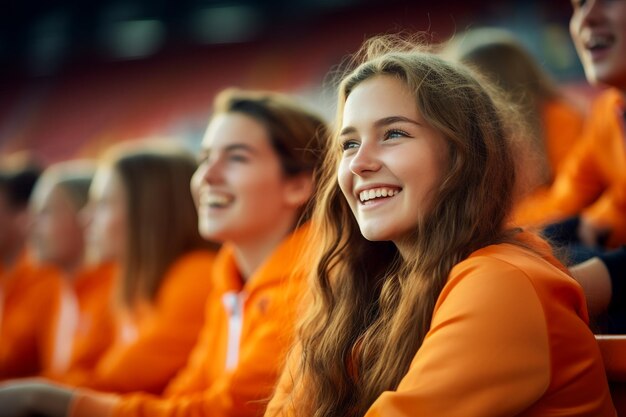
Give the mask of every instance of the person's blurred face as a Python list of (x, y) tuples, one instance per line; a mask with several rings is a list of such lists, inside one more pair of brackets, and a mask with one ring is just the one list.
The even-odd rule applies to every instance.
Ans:
[(42, 183), (36, 188), (31, 201), (31, 207), (33, 214), (33, 222), (31, 232), (31, 242), (36, 257), (40, 262), (53, 263), (63, 267), (73, 267), (81, 262), (84, 248), (83, 228), (79, 218), (79, 209), (66, 190), (61, 187)]
[(192, 193), (198, 208), (200, 234), (206, 239), (221, 242), (232, 241), (236, 243), (261, 239), (286, 219), (293, 217), (302, 201), (293, 202), (291, 180), (284, 176), (279, 158), (272, 146), (265, 127), (254, 119), (239, 113), (223, 113), (215, 116), (210, 123), (203, 141), (200, 164), (191, 181)]
[(338, 144), (343, 151), (338, 170), (338, 183), (359, 225), (361, 232), (366, 239), (373, 241), (392, 241), (398, 245), (414, 230), (427, 213), (431, 204), (431, 194), (440, 181), (447, 162), (447, 147), (444, 137), (437, 131), (426, 124), (418, 109), (413, 95), (403, 81), (390, 76), (377, 76), (359, 83), (349, 95), (345, 104)]
[(0, 190), (0, 230), (2, 230), (2, 233), (0, 233), (0, 261), (6, 256), (11, 244), (10, 245), (10, 240), (11, 232), (13, 221), (13, 210), (10, 205), (5, 194), (1, 188)]
[(16, 256), (22, 248), (28, 229), (29, 217), (28, 209), (20, 209), (13, 206), (10, 201), (4, 190), (0, 187), (0, 263), (7, 261), (13, 261), (12, 257)]
[(127, 216), (127, 204), (124, 187), (120, 178), (114, 171), (108, 168), (101, 168), (96, 173), (90, 189), (90, 201), (85, 211), (86, 229), (85, 235), (88, 261), (92, 263), (102, 262), (111, 260), (120, 261), (125, 251), (127, 230), (126, 220)]
[(626, 0), (572, 0), (573, 12), (570, 22), (570, 32), (585, 71), (588, 81), (594, 84), (600, 83), (616, 87), (626, 92)]

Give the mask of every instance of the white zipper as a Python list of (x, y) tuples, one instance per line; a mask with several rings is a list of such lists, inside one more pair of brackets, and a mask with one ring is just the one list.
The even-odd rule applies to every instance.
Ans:
[(54, 342), (51, 367), (53, 372), (60, 373), (65, 372), (69, 367), (73, 351), (73, 344), (77, 330), (80, 312), (80, 309), (75, 291), (68, 282), (64, 280), (61, 290)]
[(226, 357), (225, 368), (227, 370), (231, 370), (235, 368), (238, 362), (243, 321), (243, 309), (246, 297), (246, 294), (242, 292), (240, 293), (232, 291), (224, 294), (222, 299), (228, 318), (228, 337)]

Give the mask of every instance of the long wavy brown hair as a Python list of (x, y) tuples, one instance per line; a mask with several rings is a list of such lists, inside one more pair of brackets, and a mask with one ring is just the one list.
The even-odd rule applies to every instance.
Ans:
[(301, 416), (362, 416), (383, 391), (396, 389), (429, 329), (434, 306), (453, 266), (481, 247), (502, 242), (515, 242), (515, 231), (506, 229), (506, 219), (512, 203), (515, 174), (511, 143), (517, 125), (512, 107), (499, 100), (496, 91), (462, 64), (451, 63), (409, 41), (398, 38), (383, 37), (369, 40), (353, 60), (358, 66), (344, 77), (339, 87), (337, 128), (341, 129), (343, 108), (347, 98), (361, 82), (380, 75), (398, 77), (414, 95), (417, 107), (426, 122), (446, 137), (449, 151), (447, 169), (434, 192), (431, 208), (412, 233), (413, 257), (403, 260), (393, 242), (368, 242), (361, 234), (357, 223), (337, 183), (337, 168), (341, 153), (336, 136), (330, 139), (330, 151), (325, 160), (318, 201), (313, 217), (319, 235), (312, 241), (319, 247), (312, 285), (313, 302), (299, 330), (299, 342), (294, 350), (293, 389), (285, 398), (284, 406)]

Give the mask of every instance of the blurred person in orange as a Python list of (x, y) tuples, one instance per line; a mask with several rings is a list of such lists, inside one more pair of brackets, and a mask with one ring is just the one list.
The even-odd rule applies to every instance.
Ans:
[(262, 414), (292, 340), (306, 274), (304, 247), (310, 241), (309, 203), (313, 193), (318, 164), (323, 158), (322, 142), (327, 130), (322, 120), (284, 96), (276, 94), (226, 90), (216, 97), (214, 113), (203, 141), (199, 167), (190, 183), (198, 209), (198, 227), (203, 237), (223, 243), (212, 274), (214, 289), (206, 305), (205, 323), (201, 337), (187, 365), (169, 385), (161, 397), (138, 393), (120, 396), (34, 383), (8, 386), (0, 390), (0, 406), (10, 416), (25, 412), (42, 413), (53, 416), (148, 416), (165, 417), (202, 415), (252, 417)]
[(502, 28), (477, 28), (457, 35), (446, 45), (445, 54), (475, 68), (486, 76), (502, 89), (508, 98), (519, 106), (519, 111), (527, 126), (529, 135), (524, 143), (517, 144), (524, 157), (518, 159), (521, 165), (519, 171), (519, 193), (520, 205), (524, 206), (523, 199), (544, 192), (553, 181), (555, 173), (559, 171), (564, 160), (581, 135), (584, 118), (583, 111), (564, 95), (550, 75), (512, 33)]
[(518, 212), (525, 214), (517, 219), (521, 222), (532, 222), (543, 224), (568, 219), (562, 223), (554, 225), (548, 229), (548, 235), (553, 236), (557, 242), (572, 245), (573, 261), (581, 261), (606, 249), (626, 244), (626, 133), (624, 125), (626, 106), (626, 3), (622, 1), (591, 0), (587, 1), (572, 1), (573, 13), (570, 23), (570, 32), (588, 80), (593, 85), (609, 87), (594, 101), (589, 119), (584, 128), (582, 138), (564, 162), (551, 187), (543, 194), (527, 200)]
[(95, 167), (93, 161), (68, 161), (55, 164), (46, 169), (34, 189), (30, 204), (33, 217), (33, 223), (29, 239), (35, 261), (42, 266), (55, 269), (65, 282), (60, 303), (55, 318), (56, 322), (54, 356), (50, 369), (44, 369), (41, 374), (50, 377), (63, 375), (73, 368), (94, 366), (98, 358), (112, 341), (114, 333), (112, 307), (110, 299), (114, 281), (114, 266), (110, 259), (97, 259), (93, 256), (88, 264), (85, 258), (85, 241), (84, 212)]
[(55, 361), (54, 354), (56, 342), (55, 322), (52, 318), (59, 307), (63, 288), (63, 281), (53, 269), (36, 265), (26, 244), (32, 220), (28, 202), (35, 184), (41, 173), (40, 167), (32, 162), (22, 153), (3, 160), (0, 169), (0, 359), (0, 379), (32, 376), (52, 367)]
[(204, 305), (211, 286), (210, 271), (213, 264), (215, 245), (206, 242), (199, 235), (196, 223), (196, 210), (187, 185), (197, 165), (192, 155), (173, 143), (159, 142), (119, 144), (108, 152), (100, 163), (91, 186), (86, 229), (87, 255), (88, 259), (114, 260), (118, 266), (113, 295), (115, 329), (114, 340), (99, 357), (96, 364), (78, 363), (63, 375), (56, 375), (55, 379), (68, 384), (115, 392), (142, 391), (159, 393), (186, 361), (201, 328)]

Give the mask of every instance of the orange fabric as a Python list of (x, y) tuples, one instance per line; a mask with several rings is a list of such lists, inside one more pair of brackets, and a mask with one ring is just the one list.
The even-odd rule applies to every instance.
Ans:
[(153, 308), (141, 316), (136, 325), (136, 333), (128, 340), (121, 322), (118, 340), (102, 355), (95, 369), (91, 371), (75, 372), (63, 379), (65, 383), (104, 391), (119, 392), (145, 391), (159, 394), (174, 375), (184, 366), (202, 328), (204, 306), (211, 287), (211, 269), (216, 255), (207, 251), (196, 251), (179, 258), (170, 268), (157, 295)]
[[(587, 314), (583, 293), (579, 285), (561, 269), (555, 267), (556, 261), (512, 244), (491, 245), (478, 251), (454, 267), (436, 303), (429, 332), (396, 390), (382, 393), (367, 412), (366, 417), (437, 416), (489, 417), (494, 416), (540, 416), (557, 415), (599, 417), (616, 415), (611, 400), (599, 349), (587, 325)], [(266, 416), (289, 415), (291, 410), (288, 395), (292, 385), (290, 374), (296, 370), (292, 367), (285, 372), (274, 400), (270, 403)]]
[(559, 171), (562, 164), (571, 150), (582, 134), (584, 119), (583, 113), (565, 101), (559, 100), (551, 100), (544, 104), (542, 113), (543, 129), (548, 159), (553, 174)]
[(596, 338), (599, 344), (608, 377), (612, 381), (626, 382), (626, 335), (596, 335)]
[(560, 220), (568, 216), (579, 214), (597, 226), (608, 227), (613, 229), (607, 244), (611, 247), (626, 243), (626, 136), (623, 119), (619, 111), (624, 111), (624, 98), (618, 90), (607, 90), (594, 103), (591, 115), (584, 129), (582, 137), (563, 163), (551, 187), (541, 191), (526, 199), (517, 207), (514, 217), (518, 224), (539, 225)]
[(611, 389), (612, 398), (619, 416), (626, 416), (626, 335), (595, 335), (599, 344)]
[[(293, 337), (298, 297), (302, 292), (305, 275), (298, 269), (301, 251), (305, 244), (307, 235), (306, 228), (301, 228), (280, 245), (267, 261), (243, 284), (236, 265), (232, 248), (224, 247), (219, 253), (213, 274), (215, 290), (207, 302), (205, 323), (201, 337), (193, 352), (187, 365), (169, 385), (162, 397), (139, 394), (121, 396), (115, 401), (91, 392), (77, 394), (72, 409), (71, 417), (99, 417), (104, 416), (127, 417), (172, 417), (176, 416), (251, 417), (261, 415), (265, 407), (265, 401), (270, 395)], [(239, 333), (237, 323), (241, 325)]]
[[(71, 381), (74, 375), (79, 375), (95, 367), (99, 359), (115, 339), (115, 322), (112, 303), (112, 298), (116, 274), (116, 267), (113, 262), (92, 267), (88, 267), (78, 272), (72, 283), (72, 290), (77, 306), (75, 327), (72, 332), (72, 340), (69, 360), (67, 368), (44, 374), (48, 378), (58, 381)], [(57, 316), (57, 328), (67, 325), (62, 318)]]
[(2, 308), (0, 320), (0, 379), (6, 379), (36, 375), (53, 367), (54, 351), (56, 346), (54, 317), (58, 309), (65, 283), (56, 269), (36, 266), (23, 254), (13, 268), (5, 270), (0, 279), (0, 293)]

